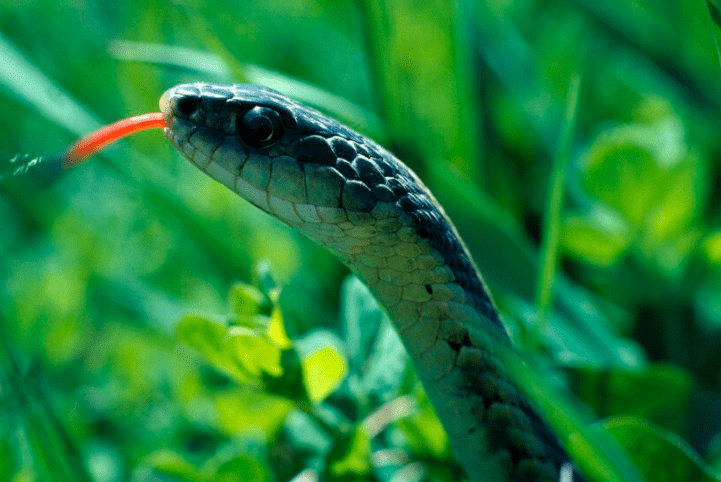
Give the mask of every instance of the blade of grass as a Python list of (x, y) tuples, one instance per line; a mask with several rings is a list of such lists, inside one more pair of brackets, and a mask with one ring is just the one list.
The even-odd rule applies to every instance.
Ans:
[(510, 368), (513, 377), (520, 385), (523, 390), (534, 402), (562, 440), (572, 458), (591, 480), (611, 482), (641, 482), (645, 480), (621, 446), (605, 431), (599, 429), (596, 425), (589, 427), (590, 416), (572, 402), (573, 398), (570, 394), (564, 394), (552, 386), (552, 382), (531, 363), (525, 363), (510, 351), (502, 354), (506, 366)]
[(86, 132), (97, 128), (102, 125), (101, 121), (80, 106), (75, 100), (34, 65), (24, 54), (14, 47), (11, 43), (0, 36), (0, 56), (3, 60), (3, 67), (0, 71), (0, 86), (5, 86), (13, 95), (36, 108), (44, 116), (76, 135), (81, 136)]
[[(421, 173), (436, 158), (442, 159), (445, 165), (454, 165), (476, 180), (482, 173), (480, 122), (477, 82), (473, 73), (472, 46), (477, 40), (471, 35), (470, 14), (471, 8), (465, 0), (434, 0), (429, 3), (406, 1), (391, 3), (380, 0), (358, 0), (363, 22), (362, 31), (373, 84), (371, 89), (377, 99), (378, 109), (388, 126), (391, 148), (403, 155), (403, 160)], [(433, 48), (409, 50), (410, 40), (407, 29), (411, 24), (416, 37), (434, 37)]]
[[(7, 341), (6, 337), (2, 335), (0, 345), (0, 370), (4, 376), (0, 380), (7, 386), (12, 410), (18, 414), (18, 436), (22, 437), (34, 470), (42, 474), (42, 480), (54, 481), (71, 480), (82, 482), (91, 482), (91, 478), (82, 461), (82, 457), (76, 443), (67, 431), (63, 423), (56, 415), (48, 397), (43, 394), (36, 377), (21, 369), (19, 361)], [(4, 335), (5, 331), (2, 327), (6, 321), (0, 317), (0, 334)]]
[(717, 54), (719, 58), (719, 62), (721, 66), (721, 11), (715, 2), (718, 0), (706, 0), (710, 18), (714, 25), (713, 27), (713, 31)]
[(371, 75), (371, 87), (375, 103), (375, 107), (382, 117), (388, 124), (390, 129), (396, 129), (402, 122), (401, 106), (403, 99), (394, 98), (392, 92), (398, 81), (394, 75), (395, 71), (392, 67), (387, 52), (390, 39), (390, 20), (382, 1), (376, 0), (357, 0), (358, 8), (361, 14), (363, 42), (365, 48)]
[(565, 177), (571, 154), (580, 90), (581, 81), (579, 76), (575, 75), (570, 81), (567, 99), (567, 106), (566, 113), (553, 166), (551, 186), (546, 209), (541, 252), (543, 255), (538, 279), (536, 304), (537, 311), (538, 333), (544, 333), (548, 315), (552, 303), (553, 287), (557, 267), (559, 238), (561, 218), (565, 189)]
[(452, 29), (450, 37), (453, 58), (455, 87), (462, 102), (458, 105), (458, 127), (467, 133), (459, 139), (463, 144), (461, 152), (465, 162), (463, 166), (467, 168), (470, 175), (484, 187), (483, 173), (484, 167), (482, 124), (482, 112), (478, 86), (479, 80), (474, 67), (472, 51), (474, 42), (471, 21), (473, 8), (467, 0), (454, 0), (450, 1), (452, 12)]

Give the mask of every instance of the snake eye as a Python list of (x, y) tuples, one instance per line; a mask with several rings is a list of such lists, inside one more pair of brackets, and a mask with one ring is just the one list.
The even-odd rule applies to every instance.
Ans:
[(275, 110), (267, 107), (255, 107), (243, 115), (237, 127), (238, 133), (243, 141), (248, 145), (252, 147), (265, 147), (272, 144), (282, 136), (283, 132), (280, 116)]

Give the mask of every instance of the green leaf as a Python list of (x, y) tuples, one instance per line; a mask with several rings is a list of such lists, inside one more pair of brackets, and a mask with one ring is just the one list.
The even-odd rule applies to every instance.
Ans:
[[(561, 363), (571, 365), (580, 363), (598, 366), (636, 366), (644, 362), (644, 353), (633, 341), (620, 337), (609, 330), (603, 323), (576, 323), (584, 317), (589, 318), (595, 314), (580, 302), (586, 293), (578, 293), (576, 304), (571, 304), (579, 289), (558, 279), (559, 286), (567, 292), (569, 308), (577, 311), (568, 317), (554, 311), (549, 317), (543, 340), (550, 353)], [(509, 310), (526, 323), (529, 329), (534, 329), (535, 309), (531, 303), (515, 297), (508, 297), (504, 302)]]
[(344, 358), (335, 347), (331, 345), (327, 345), (316, 350), (304, 357), (301, 361), (302, 365), (305, 385), (307, 393), (311, 402), (317, 403), (323, 400), (338, 387), (347, 374), (347, 365)]
[(648, 99), (640, 105), (641, 115), (648, 124), (636, 124), (621, 126), (607, 131), (598, 138), (587, 151), (582, 166), (585, 175), (584, 182), (587, 191), (614, 209), (624, 217), (632, 229), (643, 236), (643, 244), (654, 253), (661, 243), (683, 234), (702, 206), (708, 181), (703, 173), (704, 162), (701, 156), (687, 147), (684, 138), (684, 126), (668, 105), (663, 101)]
[(245, 374), (241, 374), (237, 373), (229, 362), (225, 348), (225, 338), (227, 331), (226, 327), (218, 323), (199, 316), (190, 315), (182, 318), (176, 329), (176, 336), (180, 342), (186, 343), (200, 352), (208, 362), (215, 366), (225, 370), (225, 371), (245, 379)]
[(581, 81), (579, 75), (574, 75), (571, 79), (567, 96), (567, 108), (557, 150), (554, 157), (552, 174), (544, 217), (543, 235), (541, 249), (542, 255), (537, 284), (536, 305), (538, 313), (538, 325), (541, 332), (545, 331), (545, 325), (552, 303), (554, 291), (554, 281), (557, 275), (559, 260), (559, 248), (561, 232), (561, 219), (566, 189), (566, 184), (565, 180), (572, 149), (575, 126), (578, 112), (577, 110), (580, 93)]
[(288, 349), (292, 347), (292, 342), (287, 335), (283, 319), (282, 312), (279, 306), (276, 306), (272, 311), (270, 317), (270, 322), (267, 328), (267, 335), (272, 342), (278, 347), (282, 349)]
[(234, 361), (254, 378), (259, 378), (264, 372), (274, 377), (282, 375), (283, 369), (280, 363), (281, 359), (281, 351), (279, 347), (266, 338), (251, 330), (243, 327), (231, 327), (228, 332), (228, 337), (226, 343), (226, 347)]
[(367, 475), (371, 467), (370, 459), (371, 451), (371, 442), (367, 432), (362, 425), (358, 425), (352, 433), (352, 436), (343, 441), (343, 443), (334, 450), (338, 455), (335, 460), (331, 459), (330, 471), (333, 475), (338, 477), (347, 476), (353, 476), (357, 478), (358, 476)]
[(659, 186), (660, 193), (655, 204), (649, 213), (645, 230), (648, 236), (660, 240), (665, 240), (678, 235), (683, 231), (695, 215), (700, 203), (698, 181), (700, 166), (698, 158), (689, 156), (667, 173), (664, 186)]
[(607, 132), (594, 142), (585, 155), (583, 166), (584, 174), (584, 185), (588, 193), (594, 196), (623, 215), (632, 226), (639, 229), (643, 226), (648, 212), (654, 204), (663, 177), (658, 168), (652, 151), (642, 144), (637, 137), (644, 135), (640, 129), (628, 126)]
[(281, 289), (275, 285), (271, 278), (267, 268), (263, 268), (261, 263), (257, 268), (259, 275), (263, 279), (258, 281), (266, 285), (270, 284), (269, 291), (265, 293), (254, 287), (243, 283), (235, 283), (230, 290), (229, 296), (231, 308), (234, 314), (232, 322), (245, 326), (253, 330), (264, 331), (270, 341), (283, 350), (291, 347), (292, 343), (287, 335), (283, 321), (282, 311), (278, 303), (278, 296)]
[(704, 252), (709, 262), (717, 265), (721, 265), (721, 231), (715, 231), (709, 233), (703, 241), (702, 246)]
[(344, 282), (341, 291), (341, 299), (343, 323), (348, 354), (351, 368), (360, 372), (363, 365), (370, 357), (373, 345), (378, 335), (379, 327), (384, 316), (377, 301), (366, 286), (356, 276), (348, 276)]
[(162, 449), (148, 455), (144, 461), (143, 466), (149, 468), (154, 472), (169, 476), (180, 482), (201, 482), (207, 480), (200, 475), (198, 469), (191, 463), (181, 455), (174, 451), (166, 449)]
[(311, 458), (317, 460), (316, 456), (326, 457), (333, 446), (334, 440), (329, 436), (327, 432), (321, 429), (316, 419), (303, 412), (297, 410), (290, 413), (286, 420), (284, 427), (284, 431), (291, 446), (302, 452)]
[(176, 330), (176, 334), (179, 340), (192, 346), (200, 352), (210, 363), (232, 375), (242, 382), (247, 382), (257, 379), (264, 373), (276, 377), (282, 375), (281, 355), (279, 347), (261, 335), (245, 327), (233, 327), (229, 329), (211, 320), (197, 316), (186, 316), (181, 320)]
[(265, 458), (265, 443), (255, 441), (250, 437), (233, 441), (220, 448), (205, 464), (201, 470), (207, 482), (234, 482), (238, 481), (249, 482), (264, 482), (272, 480), (269, 469), (263, 462)]
[(246, 455), (240, 455), (232, 459), (224, 462), (218, 466), (213, 476), (208, 478), (209, 481), (216, 482), (235, 482), (239, 481), (248, 482), (264, 482), (272, 480), (267, 471), (266, 467), (253, 457)]
[(228, 297), (230, 301), (231, 309), (236, 316), (241, 319), (259, 314), (269, 314), (271, 306), (262, 292), (253, 286), (238, 282), (233, 284), (230, 290)]
[(622, 222), (599, 222), (589, 215), (583, 216), (568, 216), (563, 223), (561, 238), (561, 243), (568, 254), (599, 266), (608, 266), (615, 262), (631, 245), (632, 238)]
[(380, 326), (376, 341), (372, 351), (364, 366), (362, 377), (363, 384), (368, 392), (373, 392), (381, 401), (385, 402), (397, 396), (409, 364), (409, 357), (396, 330), (392, 326), (390, 321), (386, 319)]
[(661, 482), (694, 481), (703, 482), (720, 481), (721, 477), (713, 471), (687, 443), (675, 434), (655, 426), (649, 422), (635, 417), (617, 417), (601, 422), (606, 430), (611, 433), (626, 450), (644, 476), (648, 481)]

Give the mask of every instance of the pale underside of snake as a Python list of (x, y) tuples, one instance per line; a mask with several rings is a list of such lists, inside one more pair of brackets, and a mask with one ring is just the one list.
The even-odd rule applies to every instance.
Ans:
[(260, 86), (195, 83), (176, 86), (165, 93), (160, 102), (169, 141), (197, 167), (251, 203), (314, 240), (340, 258), (369, 288), (387, 311), (401, 337), (419, 377), (449, 437), (454, 452), (469, 481), (558, 481), (560, 472), (573, 470), (573, 481), (582, 480), (559, 441), (511, 379), (498, 354), (510, 348), (510, 340), (484, 282), (460, 236), (432, 194), (409, 168), (379, 145), (342, 124), (272, 90)]

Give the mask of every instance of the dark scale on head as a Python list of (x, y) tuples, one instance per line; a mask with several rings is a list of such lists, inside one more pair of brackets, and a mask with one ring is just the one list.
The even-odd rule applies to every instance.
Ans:
[(334, 166), (336, 163), (337, 157), (327, 140), (320, 136), (316, 135), (311, 135), (302, 138), (289, 146), (288, 153), (301, 162), (314, 162), (325, 165)]
[(329, 143), (331, 148), (337, 157), (344, 159), (348, 161), (352, 161), (356, 155), (356, 151), (352, 144), (347, 140), (339, 136), (335, 136), (329, 139)]
[(374, 195), (379, 201), (386, 202), (391, 202), (395, 200), (395, 196), (392, 191), (387, 185), (383, 184), (378, 184), (373, 186), (372, 190)]
[(360, 180), (364, 182), (370, 186), (385, 183), (385, 178), (381, 173), (377, 165), (371, 160), (365, 157), (358, 156), (353, 162), (354, 167), (358, 173)]
[(350, 180), (354, 180), (358, 179), (358, 174), (354, 167), (353, 167), (351, 163), (343, 159), (339, 159), (336, 164), (335, 167), (346, 179)]

